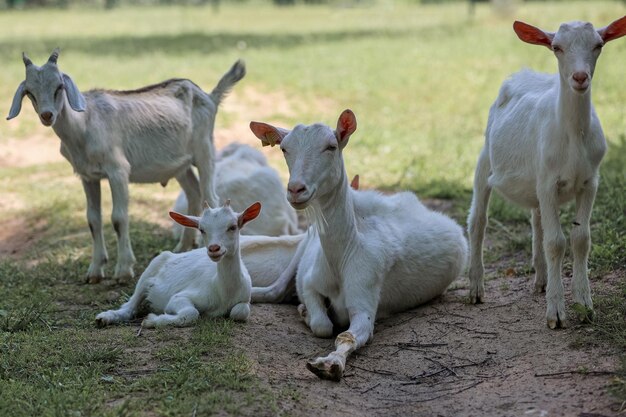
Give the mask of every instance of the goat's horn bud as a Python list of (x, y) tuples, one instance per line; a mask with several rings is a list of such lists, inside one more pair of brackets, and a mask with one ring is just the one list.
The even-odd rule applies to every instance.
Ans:
[(207, 201), (205, 200), (203, 203), (203, 207), (204, 209), (208, 209), (210, 207)]
[(229, 207), (231, 202), (231, 200), (230, 199), (226, 199), (224, 203), (224, 207)]
[(56, 64), (57, 62), (60, 51), (60, 50), (58, 47), (54, 49), (48, 60), (49, 64), (50, 63)]
[(24, 63), (26, 67), (27, 67), (33, 64), (32, 62), (25, 53), (25, 52), (22, 53), (23, 61)]

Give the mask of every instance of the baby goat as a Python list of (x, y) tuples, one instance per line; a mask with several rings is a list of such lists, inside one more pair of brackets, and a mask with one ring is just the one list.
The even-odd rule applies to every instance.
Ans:
[(573, 261), (573, 299), (591, 314), (593, 307), (587, 272), (587, 263), (590, 246), (590, 219), (599, 179), (599, 166), (606, 150), (606, 143), (600, 123), (591, 102), (591, 83), (596, 63), (604, 44), (626, 34), (626, 16), (597, 31), (590, 23), (576, 22), (562, 24), (556, 33), (547, 32), (522, 22), (515, 22), (513, 27), (518, 37), (525, 42), (544, 46), (553, 51), (558, 61), (559, 74), (549, 75), (526, 70), (515, 74), (503, 84), (496, 100), (490, 110), (485, 136), (485, 145), (480, 155), (475, 173), (473, 198), (468, 221), (471, 255), (469, 275), (470, 283), (470, 302), (479, 304), (484, 298), (482, 247), (487, 220), (487, 209), (492, 187), (498, 190), (505, 198), (532, 210), (533, 249), (533, 265), (535, 269), (535, 291), (540, 292), (546, 291), (547, 325), (551, 328), (564, 327), (566, 316), (561, 270), (565, 247), (565, 239), (559, 220), (559, 206), (573, 199), (576, 203), (576, 215), (571, 234)]
[[(18, 86), (7, 120), (19, 115), (23, 96), (29, 97), (43, 125), (52, 127), (61, 140), (61, 154), (71, 163), (74, 170), (81, 178), (87, 201), (87, 217), (93, 240), (93, 254), (87, 275), (89, 282), (98, 282), (104, 275), (104, 266), (108, 258), (102, 229), (100, 179), (109, 179), (113, 201), (112, 222), (118, 238), (118, 256), (114, 277), (119, 280), (125, 280), (133, 276), (134, 256), (129, 235), (128, 218), (128, 182), (148, 183), (155, 182), (165, 184), (174, 176), (189, 197), (188, 214), (197, 215), (201, 212), (201, 201), (206, 200), (213, 204), (217, 203), (213, 182), (214, 164), (213, 129), (218, 106), (225, 95), (245, 74), (245, 64), (238, 60), (218, 83), (211, 93), (207, 94), (191, 81), (183, 79), (171, 79), (158, 84), (130, 91), (93, 90), (81, 93), (68, 75), (60, 71), (57, 65), (59, 52), (57, 48), (42, 67), (37, 67), (24, 53), (23, 58), (26, 69), (26, 79)], [(174, 251), (185, 251), (192, 248), (196, 232), (188, 230), (181, 238)], [(200, 184), (192, 169), (191, 165), (198, 167)]]
[(262, 205), (256, 202), (241, 213), (234, 213), (228, 200), (223, 207), (216, 209), (206, 208), (201, 217), (187, 216), (171, 211), (170, 216), (181, 225), (199, 230), (206, 246), (209, 262), (206, 256), (198, 256), (198, 251), (192, 251), (180, 254), (165, 251), (153, 259), (137, 283), (135, 291), (129, 300), (117, 310), (108, 310), (97, 315), (96, 322), (101, 326), (130, 320), (135, 317), (143, 301), (147, 302), (152, 312), (143, 320), (142, 327), (170, 326), (191, 326), (203, 312), (211, 317), (221, 317), (226, 316), (238, 321), (246, 321), (250, 312), (251, 282), (249, 274), (241, 259), (239, 241), (239, 231), (245, 224), (258, 216)]
[[(343, 375), (347, 356), (373, 338), (374, 322), (377, 318), (413, 308), (441, 294), (464, 268), (467, 255), (467, 244), (460, 226), (445, 215), (428, 210), (413, 194), (408, 192), (387, 196), (371, 191), (356, 191), (350, 188), (344, 166), (342, 152), (356, 128), (356, 118), (352, 111), (346, 110), (339, 116), (336, 131), (323, 124), (297, 125), (292, 131), (257, 122), (250, 122), (251, 131), (266, 145), (279, 144), (286, 160), (290, 175), (286, 198), (294, 208), (311, 210), (317, 221), (300, 245), (293, 259), (297, 266), (291, 265), (286, 269), (296, 271), (296, 288), (302, 305), (299, 310), (314, 334), (319, 337), (331, 337), (335, 326), (349, 328), (337, 336), (335, 343), (336, 350), (328, 355), (309, 361), (306, 367), (321, 378), (339, 380)], [(284, 288), (290, 276), (284, 275), (268, 289)]]

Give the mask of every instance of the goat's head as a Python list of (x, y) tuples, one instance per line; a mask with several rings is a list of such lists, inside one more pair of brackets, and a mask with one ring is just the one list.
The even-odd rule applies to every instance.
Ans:
[(263, 146), (279, 144), (286, 160), (290, 174), (287, 190), (287, 199), (295, 209), (305, 209), (314, 198), (322, 196), (337, 186), (344, 174), (342, 151), (357, 126), (355, 115), (351, 110), (346, 110), (340, 115), (335, 132), (324, 124), (298, 125), (291, 131), (259, 122), (251, 122), (250, 127), (253, 133), (262, 141)]
[(70, 77), (60, 71), (57, 65), (59, 51), (57, 47), (52, 53), (46, 63), (40, 67), (33, 64), (31, 60), (23, 52), (23, 60), (26, 71), (26, 78), (19, 86), (14, 96), (7, 120), (14, 118), (19, 114), (23, 97), (26, 95), (31, 101), (35, 110), (38, 114), (42, 124), (46, 126), (52, 126), (56, 121), (58, 115), (65, 104), (65, 97), (74, 111), (81, 112), (85, 110), (85, 102), (84, 98)]
[(260, 214), (261, 205), (258, 201), (239, 214), (230, 207), (230, 200), (227, 200), (223, 206), (215, 209), (210, 208), (206, 202), (204, 204), (205, 209), (200, 217), (184, 215), (173, 211), (169, 213), (170, 217), (178, 223), (184, 226), (198, 229), (200, 231), (210, 259), (215, 262), (219, 262), (227, 253), (233, 254), (237, 253), (239, 246), (239, 230), (248, 222), (254, 219)]
[(576, 92), (583, 94), (589, 91), (597, 60), (605, 43), (626, 35), (626, 15), (604, 28), (596, 30), (591, 23), (579, 22), (563, 23), (556, 33), (548, 32), (522, 22), (516, 21), (513, 26), (516, 33), (521, 40), (528, 43), (546, 46), (553, 51), (558, 60), (560, 77)]

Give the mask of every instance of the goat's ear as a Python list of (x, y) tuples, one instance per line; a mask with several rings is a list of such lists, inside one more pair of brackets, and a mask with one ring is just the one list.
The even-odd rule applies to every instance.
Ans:
[(357, 190), (359, 189), (359, 180), (360, 178), (358, 174), (353, 177), (353, 178), (350, 185), (352, 189)]
[(342, 113), (339, 118), (337, 123), (337, 127), (335, 133), (337, 139), (340, 147), (342, 148), (346, 146), (348, 141), (349, 137), (353, 134), (357, 127), (357, 123), (356, 118), (354, 114), (350, 109), (345, 109)]
[(77, 112), (84, 112), (86, 108), (86, 105), (84, 97), (75, 84), (71, 78), (68, 75), (64, 74), (62, 75), (67, 98), (70, 105), (73, 110)]
[(538, 28), (523, 22), (519, 21), (514, 21), (513, 28), (519, 39), (527, 43), (539, 45), (542, 45), (550, 49), (552, 48), (552, 42), (555, 34), (550, 32), (546, 32)]
[(15, 117), (20, 113), (21, 109), (22, 101), (25, 94), (25, 81), (21, 82), (16, 91), (14, 96), (7, 120), (9, 120)]
[(609, 25), (597, 31), (602, 38), (605, 43), (612, 40), (619, 38), (626, 35), (626, 16), (623, 17), (613, 22)]
[(261, 202), (255, 202), (240, 214), (238, 218), (238, 224), (239, 228), (243, 227), (246, 223), (256, 218), (260, 214), (261, 208)]
[(169, 214), (171, 218), (179, 224), (186, 227), (194, 228), (198, 228), (199, 222), (199, 218), (194, 216), (187, 216), (170, 210)]
[(257, 138), (261, 140), (263, 146), (274, 146), (281, 143), (282, 139), (290, 132), (289, 130), (273, 126), (265, 123), (252, 121), (250, 123), (250, 128)]

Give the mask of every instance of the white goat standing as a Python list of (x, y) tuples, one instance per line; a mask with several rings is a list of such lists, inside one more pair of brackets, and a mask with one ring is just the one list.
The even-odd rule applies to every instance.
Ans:
[(97, 315), (96, 322), (101, 326), (130, 320), (136, 316), (140, 307), (145, 300), (148, 304), (152, 312), (143, 320), (142, 327), (171, 326), (188, 326), (193, 324), (202, 312), (211, 317), (226, 316), (238, 321), (247, 321), (250, 311), (251, 282), (249, 273), (241, 259), (239, 240), (239, 230), (248, 222), (257, 217), (260, 212), (261, 204), (256, 202), (241, 213), (234, 212), (227, 201), (223, 207), (216, 209), (206, 208), (201, 217), (187, 216), (174, 212), (170, 212), (171, 217), (184, 226), (199, 230), (204, 240), (208, 256), (201, 255), (197, 250), (179, 254), (164, 252), (154, 258), (140, 278), (130, 299), (117, 310), (108, 310)]
[[(250, 122), (251, 129), (264, 145), (280, 144), (289, 169), (288, 200), (297, 209), (310, 208), (318, 218), (293, 259), (298, 262), (296, 280), (298, 296), (303, 304), (300, 310), (307, 324), (317, 337), (331, 337), (334, 325), (350, 328), (338, 335), (335, 342), (336, 350), (328, 355), (309, 361), (306, 367), (321, 378), (339, 380), (343, 374), (348, 355), (372, 338), (375, 319), (415, 307), (441, 294), (463, 269), (467, 255), (467, 244), (461, 228), (445, 215), (430, 211), (411, 193), (400, 193), (389, 197), (372, 191), (356, 191), (350, 188), (344, 166), (342, 151), (356, 127), (356, 119), (351, 110), (345, 110), (339, 118), (336, 131), (323, 124), (299, 125), (290, 131), (259, 122)], [(325, 304), (325, 299), (330, 301), (329, 309)]]
[[(213, 131), (218, 105), (225, 95), (245, 74), (245, 64), (238, 60), (208, 95), (190, 80), (173, 79), (132, 91), (93, 90), (81, 93), (68, 75), (61, 72), (56, 64), (59, 52), (57, 48), (42, 67), (37, 67), (24, 53), (23, 58), (26, 69), (26, 79), (18, 86), (7, 120), (19, 115), (24, 94), (29, 97), (42, 123), (52, 127), (61, 140), (61, 154), (71, 163), (74, 170), (81, 178), (87, 201), (87, 217), (94, 243), (92, 259), (87, 275), (89, 282), (98, 282), (104, 275), (104, 266), (108, 259), (102, 228), (100, 179), (109, 179), (113, 201), (112, 222), (118, 238), (118, 256), (114, 276), (120, 281), (134, 276), (133, 267), (135, 260), (129, 235), (128, 218), (128, 182), (159, 182), (165, 185), (172, 176), (176, 178), (189, 197), (190, 203), (187, 212), (196, 215), (201, 212), (201, 201), (217, 204), (213, 183), (214, 163)], [(189, 230), (183, 234), (174, 251), (184, 251), (192, 248), (196, 232)], [(191, 165), (198, 167), (200, 184), (192, 169)]]
[(565, 239), (559, 220), (559, 206), (575, 198), (576, 204), (576, 218), (571, 234), (573, 260), (573, 300), (585, 307), (590, 315), (593, 307), (587, 272), (587, 262), (590, 245), (590, 217), (599, 179), (599, 166), (607, 147), (599, 120), (591, 102), (591, 84), (596, 62), (605, 43), (626, 34), (626, 16), (597, 31), (590, 23), (576, 22), (562, 24), (556, 33), (547, 32), (519, 21), (514, 23), (514, 29), (521, 41), (544, 46), (554, 51), (559, 67), (559, 74), (551, 75), (525, 70), (515, 74), (503, 84), (496, 100), (490, 110), (485, 137), (485, 145), (480, 155), (475, 173), (473, 198), (468, 221), (471, 255), (469, 275), (470, 281), (470, 302), (475, 303), (483, 302), (484, 296), (482, 248), (487, 220), (487, 212), (491, 189), (495, 188), (507, 199), (532, 210), (533, 252), (533, 263), (535, 270), (535, 291), (540, 292), (546, 291), (547, 323), (550, 328), (564, 327), (566, 317), (561, 269), (565, 248)]
[[(285, 192), (278, 173), (268, 165), (266, 157), (258, 150), (247, 145), (235, 142), (228, 145), (218, 153), (215, 168), (215, 187), (218, 198), (231, 197), (231, 205), (234, 210), (242, 210), (249, 201), (259, 201), (264, 208), (257, 220), (242, 231), (242, 234), (274, 236), (290, 235), (299, 233), (297, 213), (288, 203), (285, 196)], [(187, 201), (184, 191), (181, 191), (174, 206), (173, 211), (182, 211), (187, 205)], [(174, 237), (179, 237), (182, 232), (182, 227), (175, 222), (173, 229)]]

